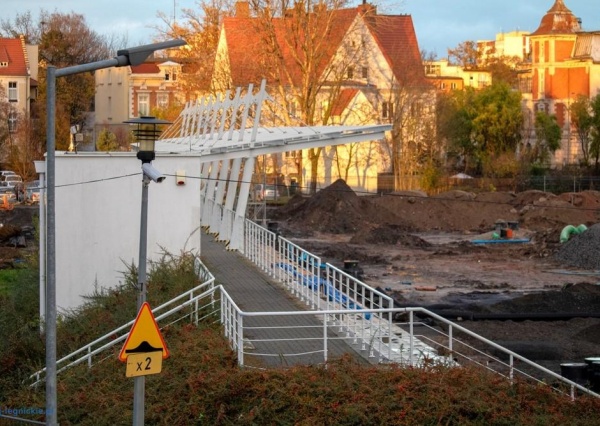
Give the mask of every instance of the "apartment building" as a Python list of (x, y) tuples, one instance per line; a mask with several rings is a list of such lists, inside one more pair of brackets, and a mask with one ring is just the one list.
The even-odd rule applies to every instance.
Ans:
[(131, 118), (151, 115), (154, 108), (166, 108), (177, 100), (183, 102), (183, 94), (180, 89), (179, 81), (182, 73), (182, 64), (174, 60), (163, 58), (152, 58), (141, 65), (102, 69), (95, 72), (96, 93), (95, 98), (95, 120), (94, 131), (97, 136), (104, 128), (115, 134), (126, 132), (130, 127), (122, 123)]

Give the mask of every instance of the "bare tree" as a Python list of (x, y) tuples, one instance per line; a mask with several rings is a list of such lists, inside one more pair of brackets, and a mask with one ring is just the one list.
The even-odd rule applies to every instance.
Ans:
[[(391, 167), (394, 177), (394, 190), (411, 189), (414, 185), (414, 178), (420, 168), (419, 157), (424, 145), (432, 143), (426, 139), (432, 137), (431, 130), (428, 134), (425, 130), (434, 128), (435, 116), (435, 102), (436, 96), (432, 86), (425, 79), (420, 52), (416, 51), (398, 58), (397, 63), (393, 64), (390, 80), (387, 85), (387, 90), (382, 91), (382, 112), (384, 119), (393, 125), (391, 135), (385, 148), (391, 161)], [(378, 31), (387, 31), (379, 25)]]
[[(342, 82), (348, 78), (347, 69), (358, 49), (342, 43), (343, 38), (357, 13), (353, 9), (341, 10), (347, 2), (338, 0), (297, 2), (292, 5), (286, 1), (252, 0), (250, 6), (255, 17), (252, 21), (260, 42), (258, 61), (267, 80), (280, 101), (278, 105), (272, 105), (271, 110), (286, 124), (306, 125), (327, 124), (331, 122), (331, 110), (340, 94)], [(308, 149), (308, 160), (311, 166), (310, 191), (316, 192), (318, 165), (323, 152), (322, 148)], [(336, 56), (337, 60), (331, 61), (339, 49), (346, 53)], [(297, 162), (298, 166), (302, 169), (302, 162)]]
[(222, 23), (224, 18), (233, 14), (233, 6), (231, 1), (223, 0), (202, 0), (197, 3), (199, 10), (182, 8), (183, 18), (179, 23), (164, 13), (158, 13), (159, 17), (162, 21), (162, 25), (155, 28), (162, 38), (166, 39), (179, 38), (186, 40), (188, 44), (185, 49), (178, 50), (179, 59), (183, 62), (184, 71), (179, 81), (181, 90), (185, 95), (185, 100), (193, 99), (210, 91), (213, 74), (215, 59)]

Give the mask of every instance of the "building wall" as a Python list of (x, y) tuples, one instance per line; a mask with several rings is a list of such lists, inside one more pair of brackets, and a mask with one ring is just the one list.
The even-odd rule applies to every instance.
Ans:
[(554, 41), (554, 60), (557, 62), (564, 61), (570, 59), (574, 44), (575, 40), (573, 37), (568, 39), (559, 39)]
[[(436, 77), (458, 79), (462, 80), (462, 83), (455, 88), (459, 90), (465, 87), (471, 87), (477, 89), (481, 89), (491, 84), (491, 73), (487, 71), (471, 70), (465, 70), (460, 66), (449, 64), (448, 60), (444, 59), (444, 60), (424, 62), (427, 77)], [(450, 89), (447, 87), (441, 87), (441, 83), (445, 80), (441, 79), (437, 80), (434, 79), (437, 86), (441, 89)], [(451, 85), (453, 81), (449, 81), (447, 85)]]
[(101, 129), (107, 128), (114, 132), (116, 127), (122, 127), (123, 122), (130, 118), (129, 111), (129, 89), (128, 84), (130, 71), (129, 67), (119, 67), (115, 68), (102, 69), (95, 72), (96, 93), (95, 98), (95, 131), (97, 135)]
[(590, 96), (592, 97), (595, 96), (600, 95), (600, 64), (595, 63), (591, 63), (589, 66)]
[[(96, 288), (111, 288), (122, 282), (126, 265), (138, 264), (142, 181), (140, 162), (133, 153), (91, 153), (65, 154), (56, 152), (56, 250), (57, 306), (61, 309), (75, 308), (83, 302), (82, 296), (91, 294)], [(172, 155), (158, 155), (153, 165), (167, 177), (161, 184), (151, 182), (149, 187), (148, 236), (148, 259), (158, 260), (164, 248), (176, 256), (183, 250), (200, 253), (200, 178), (200, 163), (198, 158)], [(175, 180), (176, 170), (185, 170), (187, 178), (185, 186), (177, 186)]]

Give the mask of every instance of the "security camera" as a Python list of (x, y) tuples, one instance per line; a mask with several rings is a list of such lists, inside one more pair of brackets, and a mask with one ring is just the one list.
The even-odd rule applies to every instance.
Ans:
[(142, 165), (142, 169), (145, 176), (146, 176), (152, 180), (157, 183), (161, 183), (165, 178), (165, 176), (151, 165), (150, 163), (143, 163)]

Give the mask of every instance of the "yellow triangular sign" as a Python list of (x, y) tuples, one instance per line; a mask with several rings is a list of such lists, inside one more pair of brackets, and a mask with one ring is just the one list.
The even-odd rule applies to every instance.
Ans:
[(148, 303), (146, 301), (141, 307), (134, 323), (122, 349), (118, 357), (120, 361), (127, 362), (127, 358), (130, 354), (139, 353), (145, 353), (158, 351), (162, 351), (162, 358), (165, 359), (169, 357), (169, 353), (161, 333)]

